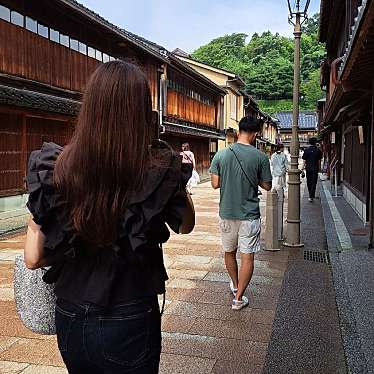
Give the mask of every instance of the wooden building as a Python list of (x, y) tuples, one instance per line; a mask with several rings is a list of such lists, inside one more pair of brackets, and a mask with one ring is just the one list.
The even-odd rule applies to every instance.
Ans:
[(343, 195), (364, 222), (371, 221), (371, 243), (374, 244), (374, 182), (373, 178), (374, 154), (373, 112), (374, 102), (374, 0), (350, 0), (344, 1), (322, 0), (321, 7), (320, 41), (326, 43), (327, 55), (321, 66), (321, 86), (326, 92), (326, 100), (319, 102), (320, 121), (319, 126), (321, 136), (323, 140), (325, 163), (332, 178), (337, 180)]
[(172, 52), (176, 57), (190, 66), (197, 71), (211, 80), (225, 90), (223, 114), (224, 122), (223, 128), (226, 136), (224, 140), (218, 142), (218, 148), (221, 149), (234, 143), (237, 139), (239, 122), (243, 116), (254, 116), (260, 118), (263, 124), (263, 130), (257, 139), (257, 147), (266, 152), (271, 153), (275, 146), (277, 141), (277, 136), (278, 132), (276, 120), (261, 111), (256, 101), (244, 91), (245, 83), (238, 75), (230, 71), (212, 66), (193, 59), (190, 55), (178, 48)]
[[(318, 136), (318, 117), (316, 112), (312, 111), (300, 111), (299, 116), (299, 129), (298, 133), (299, 137), (300, 149), (301, 151), (309, 146), (309, 139)], [(292, 137), (292, 131), (293, 113), (289, 111), (284, 111), (280, 112), (277, 112), (275, 116), (279, 120), (280, 134), (280, 142), (284, 145), (286, 150), (290, 153), (290, 148)]]
[(43, 141), (53, 141), (62, 145), (68, 142), (72, 133), (87, 79), (99, 64), (116, 59), (122, 59), (138, 64), (148, 77), (152, 94), (153, 108), (159, 111), (161, 121), (166, 128), (163, 137), (179, 150), (182, 142), (188, 141), (196, 155), (198, 171), (202, 174), (207, 172), (212, 154), (217, 148), (217, 141), (223, 137), (223, 99), (225, 92), (218, 86), (173, 56), (160, 46), (115, 26), (74, 0), (0, 0), (0, 212), (17, 208), (24, 203), (24, 179), (29, 151), (40, 147)]

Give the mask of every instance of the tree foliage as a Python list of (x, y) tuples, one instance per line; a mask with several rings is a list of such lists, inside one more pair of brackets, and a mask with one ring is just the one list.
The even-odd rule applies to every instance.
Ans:
[[(192, 57), (199, 61), (213, 66), (231, 71), (242, 77), (246, 85), (245, 90), (259, 100), (265, 100), (267, 104), (273, 100), (286, 102), (292, 99), (294, 59), (294, 39), (269, 32), (260, 34), (254, 33), (248, 43), (246, 43), (247, 35), (243, 33), (237, 33), (216, 38), (206, 45), (202, 46), (193, 52)], [(301, 84), (303, 99), (301, 103), (303, 109), (315, 109), (317, 100), (324, 96), (319, 87), (318, 69), (325, 53), (324, 45), (318, 42), (318, 33), (319, 15), (315, 14), (303, 26), (303, 34), (301, 50)]]

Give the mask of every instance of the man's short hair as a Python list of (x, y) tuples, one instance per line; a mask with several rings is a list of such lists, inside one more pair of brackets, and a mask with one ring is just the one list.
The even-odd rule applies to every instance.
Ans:
[(309, 139), (309, 144), (312, 145), (316, 145), (318, 141), (317, 138), (313, 137)]
[(261, 125), (260, 120), (255, 117), (251, 116), (246, 116), (242, 118), (239, 123), (239, 132), (246, 132), (248, 133), (253, 132), (257, 132), (261, 131)]
[(277, 143), (276, 150), (278, 152), (282, 150), (284, 150), (284, 144), (280, 143), (278, 145)]

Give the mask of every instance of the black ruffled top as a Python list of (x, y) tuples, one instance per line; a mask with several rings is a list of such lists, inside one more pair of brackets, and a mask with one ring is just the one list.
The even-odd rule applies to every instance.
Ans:
[(143, 185), (138, 191), (134, 191), (129, 199), (128, 206), (120, 221), (117, 239), (110, 248), (97, 249), (91, 248), (77, 235), (72, 226), (62, 200), (54, 187), (53, 178), (54, 165), (63, 148), (53, 143), (44, 143), (41, 149), (31, 153), (28, 166), (27, 181), (29, 196), (27, 205), (35, 221), (41, 228), (46, 237), (45, 250), (48, 261), (51, 266), (43, 279), (48, 283), (55, 283), (55, 292), (57, 296), (74, 303), (91, 303), (103, 306), (112, 305), (158, 294), (165, 292), (165, 283), (167, 276), (163, 261), (161, 245), (169, 239), (170, 234), (167, 225), (175, 232), (179, 231), (187, 199), (181, 169), (181, 160), (179, 155), (169, 151), (161, 151), (167, 154), (167, 165), (149, 168)]

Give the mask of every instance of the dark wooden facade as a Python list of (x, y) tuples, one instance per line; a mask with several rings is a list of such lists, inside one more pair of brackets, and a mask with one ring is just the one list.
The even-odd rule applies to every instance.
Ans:
[[(138, 64), (148, 77), (152, 95), (153, 109), (163, 111), (163, 120), (168, 125), (165, 137), (169, 137), (177, 149), (183, 141), (189, 140), (199, 162), (198, 166), (201, 172), (207, 171), (210, 154), (210, 144), (220, 138), (220, 108), (223, 91), (207, 79), (202, 77), (180, 62), (176, 63), (168, 57), (168, 52), (160, 46), (118, 28), (73, 0), (0, 0), (0, 187), (0, 197), (23, 193), (26, 164), (30, 151), (40, 147), (43, 141), (53, 141), (63, 145), (68, 142), (73, 131), (82, 95), (89, 77), (99, 64), (115, 59), (122, 59)], [(180, 130), (188, 127), (188, 131)]]
[(374, 63), (374, 2), (370, 0), (363, 1), (359, 0), (334, 1), (329, 0), (322, 0), (321, 7), (320, 41), (325, 42), (327, 50), (327, 57), (321, 66), (321, 87), (326, 90), (326, 100), (319, 103), (320, 120), (319, 129), (323, 142), (326, 170), (333, 181), (335, 177), (342, 190), (344, 195), (364, 221), (370, 221), (374, 237), (374, 193), (373, 169), (374, 149), (373, 122), (374, 72), (372, 68)]

